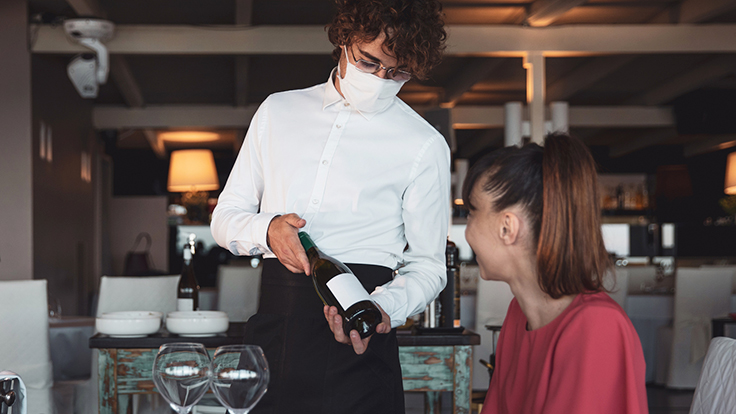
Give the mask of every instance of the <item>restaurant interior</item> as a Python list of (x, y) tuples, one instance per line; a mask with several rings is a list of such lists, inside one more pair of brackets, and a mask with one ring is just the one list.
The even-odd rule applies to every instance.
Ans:
[[(236, 256), (216, 244), (209, 229), (212, 210), (233, 166), (254, 112), (269, 94), (324, 83), (335, 65), (324, 27), (335, 13), (333, 0), (1, 0), (0, 5), (0, 328), (0, 393), (7, 396), (17, 384), (5, 370), (19, 374), (26, 387), (28, 413), (172, 412), (152, 386), (150, 371), (110, 387), (109, 382), (153, 361), (162, 336), (177, 342), (164, 321), (151, 341), (110, 341), (95, 322), (103, 313), (118, 311), (174, 311), (178, 280), (190, 234), (197, 236), (192, 263), (199, 286), (199, 309), (224, 312), (230, 323), (213, 337), (196, 338), (210, 348), (216, 338), (233, 336), (257, 309), (261, 257)], [(706, 363), (719, 363), (736, 382), (736, 364), (709, 359), (708, 346), (716, 336), (736, 337), (736, 169), (736, 0), (442, 0), (449, 35), (444, 59), (426, 80), (411, 79), (397, 95), (443, 134), (452, 153), (452, 217), (448, 237), (458, 246), (458, 283), (451, 287), (460, 300), (458, 317), (464, 333), (427, 343), (417, 336), (443, 324), (438, 307), (407, 320), (401, 352), (438, 352), (455, 361), (435, 388), (405, 376), (407, 413), (478, 413), (491, 376), (488, 367), (512, 295), (506, 284), (480, 280), (478, 266), (464, 235), (467, 213), (462, 204), (461, 186), (469, 167), (484, 155), (502, 147), (541, 141), (547, 132), (565, 131), (585, 142), (598, 165), (604, 240), (616, 267), (610, 294), (628, 314), (643, 344), (650, 413), (689, 413)], [(149, 346), (147, 359), (136, 360), (125, 352)], [(216, 403), (196, 406), (192, 412), (224, 412)], [(0, 400), (0, 413), (16, 413), (13, 407)]]

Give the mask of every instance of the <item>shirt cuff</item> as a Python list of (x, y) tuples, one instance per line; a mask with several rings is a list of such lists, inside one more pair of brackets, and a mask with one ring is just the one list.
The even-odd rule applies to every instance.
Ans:
[(268, 229), (272, 220), (276, 217), (281, 215), (281, 213), (259, 213), (254, 219), (252, 231), (253, 230), (252, 236), (257, 247), (253, 248), (249, 253), (249, 255), (265, 254), (272, 253), (268, 245), (267, 240)]
[(378, 286), (374, 292), (370, 294), (371, 299), (380, 306), (383, 311), (388, 315), (391, 320), (391, 327), (392, 329), (405, 324), (407, 316), (399, 315), (395, 306), (393, 298), (388, 294), (382, 286)]

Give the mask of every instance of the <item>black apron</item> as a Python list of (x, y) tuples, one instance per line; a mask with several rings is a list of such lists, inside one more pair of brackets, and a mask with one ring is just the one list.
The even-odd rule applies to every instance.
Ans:
[[(403, 414), (405, 410), (400, 363), (395, 329), (388, 334), (374, 334), (365, 353), (357, 356), (352, 347), (336, 342), (323, 313), (323, 305), (315, 291), (311, 277), (290, 272), (276, 259), (266, 259), (263, 265), (260, 299), (258, 312), (249, 319), (246, 325), (244, 343), (260, 345), (264, 352), (270, 368), (270, 379), (267, 392), (253, 410), (252, 414), (377, 414)], [(388, 267), (359, 264), (348, 264), (368, 292), (392, 280), (392, 271)]]

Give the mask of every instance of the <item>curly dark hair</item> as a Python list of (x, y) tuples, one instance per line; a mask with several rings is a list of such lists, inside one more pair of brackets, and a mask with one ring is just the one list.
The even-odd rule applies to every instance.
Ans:
[(399, 68), (412, 73), (413, 78), (426, 79), (428, 74), (441, 60), (447, 36), (444, 26), (444, 17), (439, 0), (337, 0), (337, 14), (328, 28), (329, 41), (336, 47), (332, 55), (336, 62), (340, 59), (342, 45), (350, 46), (356, 43), (370, 42), (379, 37), (381, 33), (386, 35), (384, 46), (399, 62)]

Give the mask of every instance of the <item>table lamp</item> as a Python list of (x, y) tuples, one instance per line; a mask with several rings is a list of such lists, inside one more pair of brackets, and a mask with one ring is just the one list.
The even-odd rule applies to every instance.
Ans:
[(734, 153), (729, 154), (727, 161), (726, 175), (725, 179), (724, 190), (725, 193), (731, 195), (736, 195), (736, 152), (732, 152)]
[(190, 221), (207, 223), (209, 222), (207, 205), (208, 191), (219, 189), (219, 182), (212, 151), (200, 149), (178, 150), (171, 153), (168, 183), (168, 192), (182, 192), (182, 204), (187, 210), (187, 217)]

